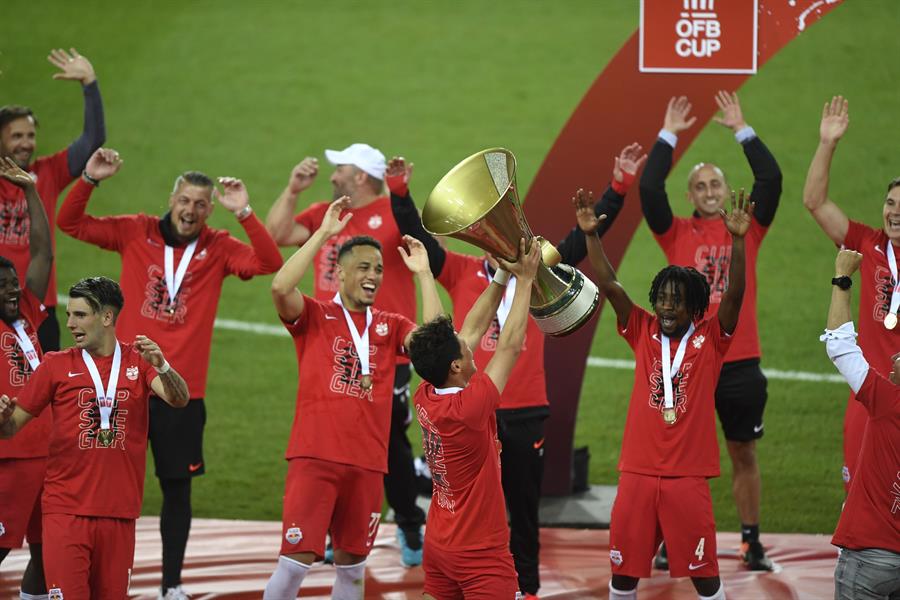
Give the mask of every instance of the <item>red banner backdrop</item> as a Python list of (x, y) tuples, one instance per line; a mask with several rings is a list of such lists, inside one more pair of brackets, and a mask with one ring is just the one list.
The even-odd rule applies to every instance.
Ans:
[[(525, 199), (525, 212), (530, 223), (541, 223), (540, 234), (549, 239), (561, 239), (572, 226), (573, 216), (570, 210), (560, 210), (559, 199), (567, 197), (579, 187), (597, 190), (606, 183), (612, 158), (627, 144), (637, 141), (649, 149), (655, 141), (668, 100), (671, 96), (688, 95), (693, 103), (692, 115), (698, 118), (698, 124), (680, 135), (673, 159), (677, 162), (699, 132), (717, 111), (713, 96), (719, 89), (736, 90), (745, 82), (749, 74), (643, 73), (639, 71), (639, 34), (637, 30), (613, 58), (592, 85), (561, 132), (539, 170)], [(586, 362), (596, 326), (596, 318), (568, 338), (548, 338), (545, 348), (548, 393), (553, 411), (546, 428), (544, 495), (568, 495), (572, 487), (572, 453), (575, 422)], [(758, 0), (758, 67), (762, 65), (804, 30), (837, 6), (843, 0)], [(617, 268), (641, 218), (636, 186), (616, 222), (604, 239), (604, 246), (613, 266)], [(668, 2), (681, 9), (685, 0), (659, 0)], [(720, 0), (713, 5), (717, 9), (726, 3)]]

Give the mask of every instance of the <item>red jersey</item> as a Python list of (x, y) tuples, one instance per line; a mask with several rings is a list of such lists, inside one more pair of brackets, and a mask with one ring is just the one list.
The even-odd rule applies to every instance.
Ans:
[[(14, 327), (0, 320), (0, 354), (2, 362), (0, 369), (0, 393), (12, 398), (18, 397), (33, 372), (30, 364), (20, 346)], [(48, 456), (48, 441), (52, 419), (49, 412), (33, 419), (11, 439), (0, 440), (0, 459), (9, 458), (35, 458)], [(39, 299), (26, 288), (22, 288), (19, 304), (20, 319), (23, 323), (25, 333), (31, 341), (40, 359), (44, 356), (37, 336), (37, 329), (48, 315)]]
[(875, 368), (870, 368), (856, 398), (868, 412), (869, 417), (856, 470), (851, 481), (849, 493), (832, 541), (834, 545), (855, 550), (870, 548), (878, 548), (900, 553), (900, 388), (879, 374)]
[[(544, 353), (544, 336), (534, 319), (529, 315), (523, 347), (501, 396), (500, 409), (515, 409), (548, 405), (543, 357)], [(449, 293), (454, 306), (454, 321), (457, 327), (461, 327), (468, 313), (479, 297), (490, 284), (486, 262), (483, 258), (447, 251), (446, 259), (438, 280)], [(475, 363), (483, 368), (490, 360), (495, 352), (500, 333), (499, 321), (495, 316), (490, 327), (482, 338), (477, 348), (473, 348)], [(511, 300), (511, 290), (507, 290), (506, 299)]]
[[(149, 363), (143, 360), (132, 344), (121, 343), (122, 355), (114, 406), (109, 421), (115, 436), (110, 447), (102, 447), (97, 438), (100, 427), (100, 417), (94, 384), (80, 350), (75, 348), (47, 353), (17, 400), (20, 407), (36, 417), (49, 405), (53, 420), (42, 502), (43, 512), (116, 518), (136, 519), (140, 512), (145, 471), (149, 413), (148, 404), (151, 383), (158, 374)], [(111, 355), (107, 357), (93, 357), (104, 387), (108, 381), (113, 359)]]
[[(413, 277), (407, 268), (397, 248), (403, 245), (402, 237), (393, 216), (390, 198), (381, 196), (368, 205), (348, 210), (353, 216), (341, 233), (328, 239), (314, 259), (314, 298), (329, 302), (340, 287), (336, 271), (338, 252), (341, 245), (354, 236), (370, 236), (382, 244), (382, 257), (384, 265), (384, 279), (378, 291), (375, 305), (381, 310), (401, 315), (412, 321), (416, 321), (416, 295)], [(324, 202), (313, 204), (296, 216), (295, 221), (312, 232), (319, 230), (330, 203)]]
[[(710, 286), (710, 301), (706, 317), (715, 316), (728, 285), (732, 242), (732, 237), (720, 218), (711, 219), (675, 217), (672, 225), (664, 234), (653, 234), (670, 264), (692, 267), (706, 276)], [(725, 363), (761, 357), (758, 331), (756, 306), (757, 290), (756, 265), (759, 248), (768, 230), (753, 217), (745, 238), (746, 284), (740, 316)]]
[[(108, 217), (92, 217), (84, 212), (93, 187), (80, 179), (65, 199), (59, 214), (60, 229), (78, 239), (121, 254), (122, 260), (120, 283), (126, 302), (117, 322), (117, 336), (130, 341), (138, 334), (146, 335), (164, 349), (168, 360), (187, 382), (191, 398), (204, 398), (214, 320), (223, 280), (230, 274), (245, 280), (257, 275), (272, 273), (282, 266), (281, 254), (261, 222), (253, 213), (241, 222), (252, 244), (248, 245), (231, 236), (227, 231), (205, 227), (201, 230), (195, 250), (173, 304), (170, 301), (165, 280), (164, 259), (166, 243), (160, 231), (160, 218), (143, 214)], [(178, 265), (185, 250), (183, 246), (174, 248), (174, 265)]]
[(452, 393), (438, 394), (432, 384), (422, 381), (414, 397), (416, 412), (423, 434), (423, 448), (433, 479), (433, 497), (426, 524), (427, 543), (454, 550), (468, 550), (506, 547), (510, 543), (501, 478), (500, 449), (494, 412), (500, 405), (500, 395), (491, 378), (479, 371), (470, 380), (467, 386)]
[[(392, 405), (394, 373), (397, 356), (404, 352), (404, 340), (416, 325), (404, 316), (372, 309), (372, 320), (369, 330), (369, 363), (372, 385), (368, 391), (361, 387), (361, 368), (354, 344), (341, 306), (332, 301), (319, 301), (304, 295), (305, 308), (295, 322), (284, 323), (294, 340), (298, 363), (298, 389), (294, 421), (286, 455), (287, 459), (303, 457), (320, 459), (387, 473), (387, 451)], [(366, 322), (366, 313), (349, 311), (361, 335)]]
[[(0, 178), (0, 254), (14, 263), (21, 286), (25, 288), (25, 278), (30, 258), (29, 242), (30, 222), (24, 191), (3, 178)], [(36, 180), (36, 188), (42, 200), (49, 223), (51, 243), (55, 255), (55, 234), (56, 210), (59, 193), (74, 179), (69, 173), (67, 160), (68, 150), (64, 149), (53, 155), (39, 158), (29, 166), (28, 171)], [(56, 267), (53, 263), (47, 292), (43, 301), (46, 306), (57, 306)]]
[[(664, 390), (662, 368), (661, 329), (656, 316), (634, 305), (626, 329), (618, 328), (620, 334), (633, 349), (636, 361), (634, 383), (625, 426), (619, 470), (653, 476), (712, 477), (719, 476), (719, 449), (716, 434), (715, 391), (724, 358), (732, 340), (722, 329), (716, 315), (705, 318), (697, 324), (687, 344), (682, 363), (672, 382), (677, 421), (670, 426), (663, 421)], [(680, 340), (670, 339), (670, 357), (674, 357)]]

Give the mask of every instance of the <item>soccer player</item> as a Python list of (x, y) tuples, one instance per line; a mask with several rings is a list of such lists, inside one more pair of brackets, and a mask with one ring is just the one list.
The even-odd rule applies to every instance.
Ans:
[[(425, 380), (416, 391), (414, 402), (418, 420), (422, 428), (425, 456), (433, 477), (433, 496), (428, 515), (423, 568), (425, 572), (424, 598), (444, 600), (470, 598), (514, 599), (519, 587), (509, 545), (509, 537), (501, 478), (501, 445), (498, 439), (495, 411), (499, 408), (502, 394), (522, 348), (528, 323), (529, 300), (541, 253), (536, 238), (527, 249), (524, 239), (520, 241), (519, 260), (515, 263), (499, 262), (503, 269), (497, 271), (491, 283), (469, 312), (460, 332), (454, 331), (452, 320), (443, 316), (425, 324), (413, 333), (409, 353), (417, 372)], [(482, 372), (478, 372), (472, 349), (478, 345), (494, 318), (510, 274), (516, 275), (517, 282), (509, 312), (492, 357)]]
[[(204, 174), (190, 170), (177, 178), (169, 202), (169, 211), (161, 217), (140, 214), (97, 218), (84, 213), (95, 186), (118, 171), (122, 163), (117, 151), (101, 148), (90, 158), (83, 175), (66, 197), (57, 219), (61, 230), (75, 238), (122, 255), (121, 284), (129, 303), (118, 326), (119, 335), (127, 339), (144, 332), (170, 349), (171, 361), (189, 383), (191, 401), (185, 410), (176, 411), (155, 394), (150, 400), (150, 443), (163, 496), (160, 524), (163, 550), (163, 578), (160, 599), (180, 600), (186, 597), (181, 587), (181, 573), (191, 520), (191, 479), (206, 472), (201, 443), (207, 414), (204, 401), (213, 325), (223, 280), (231, 274), (246, 279), (276, 271), (283, 262), (278, 248), (251, 209), (246, 189), (239, 179), (219, 178), (225, 193), (217, 194), (213, 181)], [(249, 237), (251, 246), (239, 241), (224, 230), (214, 229), (205, 224), (214, 207), (213, 197), (237, 218)]]
[[(313, 561), (324, 557), (326, 532), (331, 532), (337, 576), (331, 597), (335, 600), (363, 599), (365, 562), (377, 533), (382, 507), (383, 476), (387, 468), (395, 358), (408, 347), (414, 323), (402, 315), (386, 312), (373, 307), (388, 271), (379, 241), (367, 236), (350, 237), (337, 251), (338, 290), (327, 302), (301, 294), (296, 287), (325, 245), (344, 231), (359, 216), (352, 208), (352, 200), (346, 195), (331, 203), (314, 233), (273, 277), (272, 296), (278, 313), (294, 340), (298, 362), (298, 387), (295, 417), (286, 456), (289, 462), (283, 509), (283, 539), (278, 564), (266, 587), (264, 598), (278, 600), (295, 597)], [(397, 251), (422, 286), (423, 319), (432, 319), (443, 312), (423, 245), (409, 236)], [(384, 248), (387, 255), (396, 250)]]
[[(496, 414), (498, 438), (503, 448), (502, 481), (510, 525), (510, 551), (513, 555), (520, 588), (527, 600), (537, 597), (540, 585), (539, 572), (539, 509), (543, 467), (544, 420), (550, 415), (544, 371), (544, 337), (535, 320), (529, 316), (525, 339), (520, 356), (505, 388)], [(428, 251), (432, 273), (448, 292), (453, 303), (455, 322), (462, 323), (485, 289), (489, 288), (499, 264), (490, 255), (479, 257), (445, 250), (424, 228), (408, 187), (414, 166), (401, 157), (394, 157), (389, 162), (385, 180), (391, 193), (392, 211), (401, 233), (411, 235), (422, 241)], [(625, 195), (645, 157), (639, 144), (630, 144), (615, 158), (612, 182), (595, 208), (595, 215), (606, 215), (596, 233), (602, 236), (612, 223), (623, 205)], [(471, 347), (477, 364), (487, 364), (495, 351), (498, 339), (509, 312), (516, 284), (513, 276), (483, 338)], [(577, 265), (586, 255), (585, 233), (580, 226), (574, 228), (558, 246), (564, 264)]]
[[(745, 236), (751, 228), (753, 206), (741, 194), (736, 203), (732, 192), (732, 213), (719, 212), (732, 241), (728, 286), (722, 296), (716, 315), (705, 316), (709, 302), (709, 284), (706, 277), (692, 267), (668, 266), (658, 273), (652, 284), (649, 297), (654, 314), (634, 304), (620, 284), (596, 236), (588, 236), (588, 255), (598, 277), (598, 285), (616, 312), (618, 331), (634, 350), (636, 361), (634, 385), (628, 410), (619, 464), (620, 478), (610, 524), (611, 600), (634, 600), (639, 578), (649, 576), (654, 553), (661, 540), (666, 542), (672, 577), (690, 577), (701, 599), (720, 600), (725, 598), (718, 571), (714, 517), (707, 478), (719, 476), (719, 451), (715, 431), (714, 388), (738, 322), (745, 285)], [(578, 212), (593, 216), (592, 205), (581, 189), (573, 200)]]
[[(101, 96), (94, 69), (90, 61), (73, 48), (68, 52), (62, 49), (51, 50), (48, 61), (60, 70), (53, 75), (54, 79), (80, 82), (84, 98), (84, 121), (82, 134), (66, 148), (53, 154), (33, 160), (36, 147), (36, 131), (38, 123), (31, 108), (15, 105), (0, 106), (0, 157), (10, 157), (22, 168), (33, 175), (50, 224), (51, 250), (55, 251), (55, 221), (59, 193), (81, 174), (89, 157), (105, 141), (106, 135)], [(0, 254), (13, 261), (20, 278), (20, 285), (26, 285), (24, 278), (30, 259), (29, 246), (29, 211), (26, 200), (20, 188), (0, 178)], [(48, 316), (39, 327), (39, 337), (43, 351), (54, 351), (60, 348), (59, 326), (56, 314), (57, 294), (55, 268), (42, 300), (46, 307)]]
[(151, 393), (178, 409), (189, 402), (187, 383), (167, 361), (157, 343), (142, 335), (136, 335), (132, 344), (118, 341), (114, 327), (124, 302), (120, 287), (113, 281), (104, 277), (85, 278), (70, 288), (67, 326), (75, 340), (75, 347), (45, 355), (16, 401), (0, 395), (0, 437), (11, 437), (49, 407), (52, 412), (52, 426), (49, 433), (49, 453), (42, 501), (44, 571), (50, 598), (107, 599), (126, 598), (134, 554), (135, 522), (140, 513), (145, 469), (149, 412), (148, 399)]
[(900, 354), (891, 355), (892, 367), (887, 378), (870, 365), (857, 343), (851, 315), (850, 298), (851, 277), (864, 261), (864, 255), (851, 250), (841, 250), (836, 258), (831, 301), (823, 340), (829, 357), (848, 382), (857, 400), (869, 416), (850, 489), (831, 543), (841, 548), (834, 576), (836, 600), (900, 598), (900, 516), (898, 512), (900, 479)]
[[(835, 96), (823, 109), (819, 130), (820, 140), (808, 171), (803, 194), (803, 202), (815, 220), (833, 243), (862, 253), (859, 322), (860, 346), (875, 370), (881, 373), (889, 373), (892, 368), (892, 356), (900, 350), (900, 329), (897, 324), (900, 307), (900, 279), (897, 274), (897, 254), (900, 249), (900, 178), (893, 179), (888, 185), (882, 209), (882, 223), (877, 229), (856, 221), (851, 221), (828, 194), (830, 165), (839, 142), (849, 126), (849, 103), (841, 96)], [(851, 484), (860, 450), (868, 416), (864, 403), (853, 401), (852, 389), (845, 412), (843, 445), (844, 455), (843, 480), (848, 491)]]
[[(314, 260), (314, 298), (329, 301), (339, 289), (337, 257), (340, 246), (352, 237), (363, 235), (374, 237), (384, 248), (394, 248), (402, 245), (402, 237), (392, 217), (390, 199), (384, 195), (385, 158), (380, 151), (366, 144), (356, 143), (340, 151), (326, 150), (324, 155), (335, 168), (330, 179), (333, 189), (333, 200), (345, 195), (351, 198), (354, 217), (341, 234), (327, 241)], [(409, 402), (411, 372), (408, 359), (399, 355), (394, 376), (390, 441), (388, 451), (388, 470), (384, 484), (388, 505), (394, 510), (402, 565), (409, 567), (422, 563), (422, 528), (426, 515), (418, 506), (412, 450), (406, 431), (411, 421)], [(306, 243), (319, 227), (329, 206), (329, 202), (316, 202), (294, 217), (298, 196), (314, 182), (318, 174), (318, 160), (308, 157), (294, 167), (288, 185), (270, 209), (266, 219), (266, 225), (278, 245), (295, 247)], [(414, 282), (397, 253), (390, 251), (384, 253), (385, 284), (378, 297), (377, 308), (402, 315), (414, 323), (416, 318), (416, 299)]]
[[(756, 311), (756, 262), (760, 246), (774, 218), (782, 188), (782, 175), (775, 158), (744, 119), (736, 93), (720, 91), (715, 99), (723, 114), (715, 121), (732, 130), (741, 145), (754, 176), (751, 197), (755, 204), (749, 231), (746, 237), (746, 306), (725, 360), (715, 393), (716, 407), (732, 466), (732, 490), (741, 524), (741, 559), (750, 570), (771, 570), (772, 566), (759, 539), (761, 479), (756, 456), (756, 441), (763, 436), (763, 415), (767, 397), (767, 381), (760, 368), (760, 349)], [(678, 134), (692, 125), (696, 117), (690, 117), (691, 105), (685, 97), (670, 99), (658, 140), (652, 149), (640, 182), (641, 206), (648, 225), (670, 264), (693, 267), (707, 278), (710, 288), (709, 313), (716, 311), (729, 284), (731, 236), (718, 214), (728, 197), (729, 187), (723, 172), (713, 163), (700, 163), (691, 170), (688, 181), (687, 197), (694, 207), (692, 217), (673, 217), (664, 184), (672, 166), (672, 157)], [(664, 546), (657, 560), (658, 568), (667, 568)]]
[[(3, 373), (0, 377), (0, 394), (16, 398), (44, 355), (36, 333), (40, 324), (47, 316), (41, 302), (48, 285), (53, 261), (48, 220), (33, 178), (7, 156), (0, 160), (0, 178), (23, 189), (29, 210), (30, 227), (28, 245), (31, 256), (25, 276), (25, 287), (20, 287), (15, 265), (7, 258), (0, 256), (0, 345)], [(40, 501), (48, 451), (48, 437), (51, 421), (49, 412), (40, 417), (21, 435), (12, 440), (0, 440), (0, 523), (4, 530), (0, 536), (0, 564), (12, 548), (20, 548), (24, 537), (28, 539), (30, 559), (22, 578), (20, 595), (22, 599), (46, 598), (42, 557)]]

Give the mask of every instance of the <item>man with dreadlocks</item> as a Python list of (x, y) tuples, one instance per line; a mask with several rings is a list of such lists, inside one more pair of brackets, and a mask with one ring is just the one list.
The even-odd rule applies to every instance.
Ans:
[[(737, 325), (745, 287), (745, 236), (750, 228), (753, 207), (742, 191), (736, 202), (733, 192), (731, 213), (720, 210), (721, 218), (732, 238), (728, 285), (715, 316), (704, 317), (709, 304), (709, 284), (706, 277), (691, 267), (669, 266), (658, 273), (652, 284), (649, 297), (655, 315), (634, 304), (618, 281), (596, 234), (587, 236), (588, 256), (598, 277), (598, 286), (616, 311), (618, 331), (634, 350), (636, 360), (635, 379), (628, 410), (619, 465), (620, 479), (610, 524), (610, 554), (612, 577), (609, 588), (611, 600), (635, 600), (639, 578), (649, 576), (655, 550), (663, 539), (668, 547), (670, 572), (673, 577), (690, 577), (701, 599), (722, 600), (726, 597), (718, 573), (714, 517), (707, 478), (719, 476), (719, 454), (716, 431), (714, 394), (722, 364)], [(580, 221), (593, 215), (591, 200), (581, 189), (573, 199)]]

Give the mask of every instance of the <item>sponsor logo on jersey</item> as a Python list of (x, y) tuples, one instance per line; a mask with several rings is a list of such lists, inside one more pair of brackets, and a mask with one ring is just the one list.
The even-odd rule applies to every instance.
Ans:
[(387, 335), (389, 330), (387, 323), (382, 322), (377, 324), (375, 329), (377, 334), (382, 337)]
[(300, 542), (303, 538), (302, 531), (297, 527), (292, 527), (287, 529), (285, 536), (286, 541), (291, 544), (294, 545)]
[(133, 366), (126, 368), (126, 376), (129, 380), (134, 381), (138, 378), (139, 371), (137, 366)]
[(610, 558), (611, 562), (617, 566), (621, 565), (623, 561), (623, 557), (621, 551), (614, 549), (610, 549)]
[(369, 218), (368, 223), (368, 227), (371, 229), (376, 229), (380, 228), (383, 223), (382, 217), (379, 215), (374, 215)]

